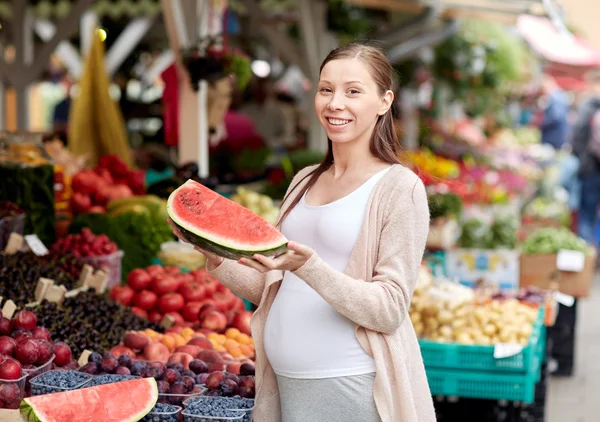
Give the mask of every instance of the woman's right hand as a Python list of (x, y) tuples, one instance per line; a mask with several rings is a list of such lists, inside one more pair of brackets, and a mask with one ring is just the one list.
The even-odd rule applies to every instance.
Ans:
[[(211, 271), (215, 269), (223, 262), (223, 258), (213, 253), (200, 248), (194, 245), (195, 250), (201, 253), (205, 256), (207, 260), (206, 265), (207, 270)], [(174, 235), (184, 242), (189, 243), (183, 236), (179, 231), (177, 227), (170, 218), (166, 221), (172, 226)]]

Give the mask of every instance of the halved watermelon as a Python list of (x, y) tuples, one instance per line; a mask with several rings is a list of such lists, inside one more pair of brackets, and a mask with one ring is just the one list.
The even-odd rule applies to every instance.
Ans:
[(253, 212), (192, 180), (189, 180), (170, 194), (166, 208), (170, 217), (186, 240), (203, 249), (214, 253), (225, 258), (238, 259), (243, 256), (251, 256), (255, 254), (275, 255), (286, 250), (288, 240), (274, 227)]
[(20, 407), (20, 412), (24, 419), (30, 422), (89, 422), (93, 421), (114, 422), (131, 422), (138, 421), (150, 412), (158, 400), (158, 388), (154, 378), (143, 378), (76, 390), (37, 396), (27, 398), (22, 401)]

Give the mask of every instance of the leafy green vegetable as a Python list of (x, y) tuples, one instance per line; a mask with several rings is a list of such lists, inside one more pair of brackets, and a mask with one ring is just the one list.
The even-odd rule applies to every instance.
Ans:
[(524, 254), (553, 254), (562, 249), (567, 250), (579, 251), (591, 255), (593, 251), (589, 244), (583, 239), (577, 236), (568, 229), (564, 228), (541, 228), (530, 235), (522, 244), (521, 249)]
[(431, 219), (446, 217), (453, 217), (458, 218), (462, 211), (462, 201), (458, 195), (448, 193), (450, 194), (435, 194), (429, 195), (428, 199), (431, 217)]

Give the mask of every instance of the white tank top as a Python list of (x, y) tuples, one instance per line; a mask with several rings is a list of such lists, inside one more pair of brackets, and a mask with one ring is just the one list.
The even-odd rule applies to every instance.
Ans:
[[(354, 323), (340, 314), (313, 289), (301, 279), (290, 272), (286, 272), (280, 288), (267, 317), (264, 335), (264, 346), (267, 357), (276, 374), (291, 378), (324, 378), (357, 375), (375, 372), (375, 361), (363, 350), (355, 336)], [(368, 201), (373, 188), (389, 169), (389, 167), (374, 175), (353, 192), (342, 198), (326, 205), (318, 206), (307, 205), (304, 196), (283, 222), (282, 233), (289, 239), (310, 247), (327, 263), (336, 270), (343, 272), (346, 268), (363, 223)]]

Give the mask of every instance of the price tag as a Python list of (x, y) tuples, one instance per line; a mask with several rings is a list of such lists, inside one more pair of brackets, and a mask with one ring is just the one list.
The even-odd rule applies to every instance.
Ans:
[(54, 284), (54, 281), (50, 279), (44, 278), (43, 277), (39, 279), (34, 293), (35, 301), (40, 302), (45, 298), (49, 288)]
[(86, 349), (87, 350), (84, 350), (78, 360), (78, 364), (81, 366), (83, 366), (88, 363), (89, 357), (90, 356), (92, 352)]
[(14, 233), (11, 233), (4, 251), (4, 253), (9, 254), (14, 254), (19, 251), (20, 251), (23, 245), (23, 237), (17, 233), (12, 232)]
[(556, 301), (564, 306), (571, 307), (573, 306), (575, 302), (575, 298), (572, 296), (559, 292), (555, 292), (554, 294), (554, 298)]
[(5, 304), (2, 309), (2, 315), (4, 318), (11, 319), (17, 309), (16, 305), (12, 300), (8, 300)]
[(64, 300), (67, 290), (63, 285), (52, 285), (48, 290), (45, 297), (47, 301), (56, 303), (60, 306)]
[(94, 271), (93, 267), (88, 264), (85, 264), (82, 269), (77, 285), (79, 287), (83, 286), (87, 286), (87, 284), (92, 276)]
[(494, 359), (501, 359), (517, 355), (523, 350), (523, 346), (519, 344), (511, 343), (497, 343), (494, 347)]
[(160, 323), (160, 326), (166, 329), (173, 327), (175, 323), (176, 322), (174, 317), (168, 314), (164, 316)]
[(39, 256), (43, 256), (48, 254), (49, 252), (45, 245), (41, 241), (37, 235), (33, 234), (34, 235), (26, 235), (25, 240), (30, 249), (34, 252), (35, 255)]
[(565, 250), (559, 250), (557, 257), (556, 265), (559, 270), (563, 271), (576, 272), (580, 272), (583, 270), (585, 262), (585, 257), (584, 253), (579, 251)]

